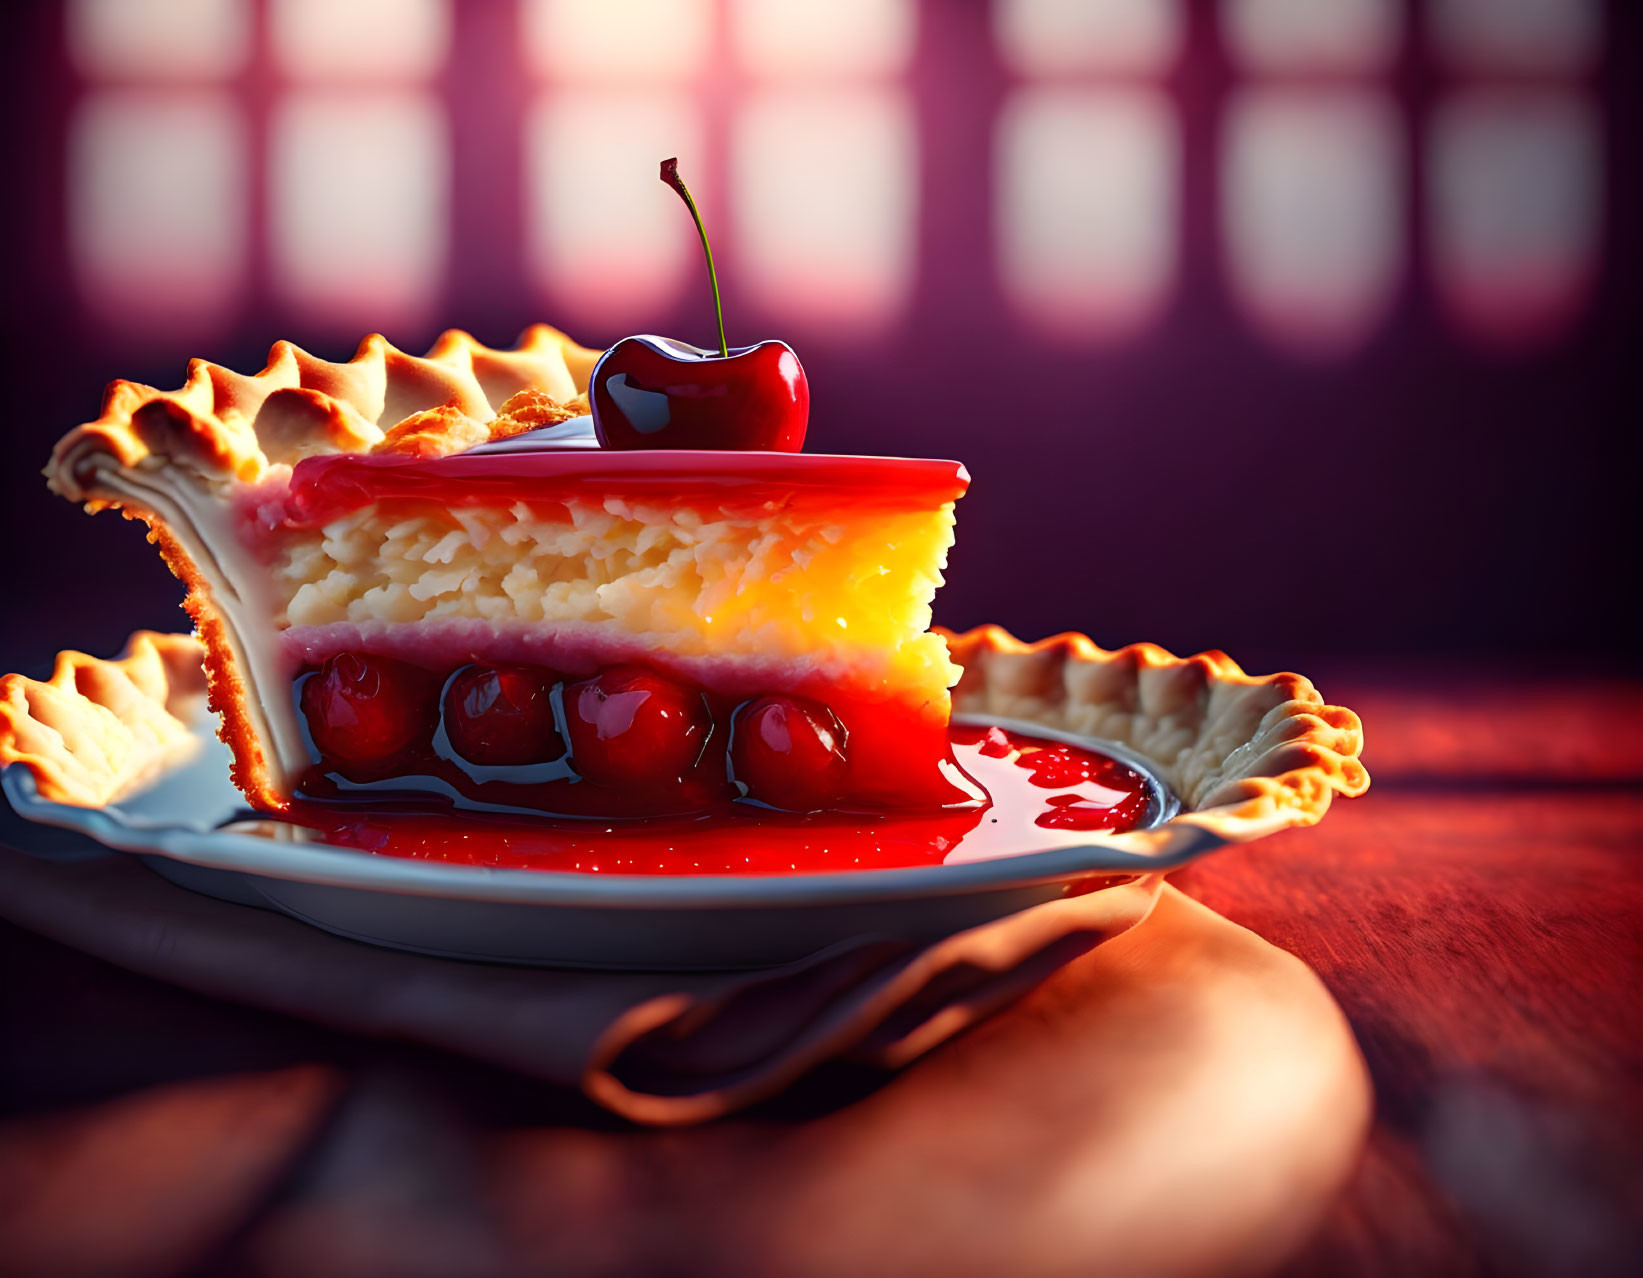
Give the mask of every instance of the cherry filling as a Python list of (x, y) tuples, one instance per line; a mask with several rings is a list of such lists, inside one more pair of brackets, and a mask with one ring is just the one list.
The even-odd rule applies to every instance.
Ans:
[[(647, 817), (695, 814), (742, 799), (783, 811), (808, 812), (836, 806), (863, 812), (889, 807), (972, 808), (985, 797), (961, 787), (942, 767), (952, 759), (943, 733), (908, 727), (882, 706), (850, 703), (849, 713), (862, 725), (860, 779), (850, 782), (852, 736), (832, 707), (794, 695), (767, 695), (745, 700), (712, 693), (639, 665), (617, 665), (576, 681), (534, 665), (473, 663), (446, 676), (376, 654), (344, 652), (299, 675), (295, 688), (312, 749), (312, 765), (297, 783), (299, 799), (388, 799), (395, 805), (527, 810), (577, 817)], [(913, 798), (884, 804), (879, 797), (899, 788)]]

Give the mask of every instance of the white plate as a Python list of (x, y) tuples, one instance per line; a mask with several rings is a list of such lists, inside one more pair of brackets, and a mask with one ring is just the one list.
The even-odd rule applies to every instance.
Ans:
[[(762, 966), (792, 960), (853, 937), (879, 933), (923, 943), (1054, 898), (1093, 874), (1133, 875), (1175, 868), (1224, 841), (1205, 829), (1175, 843), (1162, 858), (1124, 849), (1122, 836), (963, 864), (783, 875), (635, 876), (449, 865), (379, 855), (223, 827), (252, 816), (228, 778), (228, 753), (206, 720), (196, 724), (198, 752), (141, 792), (100, 810), (67, 806), (42, 799), (27, 768), (7, 767), (0, 781), (12, 809), (0, 831), (5, 842), (40, 856), (102, 855), (110, 848), (134, 854), (172, 882), (230, 902), (276, 909), (333, 933), (380, 945), (449, 957), (540, 965), (652, 969)], [(1150, 762), (1123, 746), (998, 719), (959, 715), (960, 722), (993, 723), (1096, 749), (1141, 770), (1153, 784), (1159, 824), (1179, 807)]]

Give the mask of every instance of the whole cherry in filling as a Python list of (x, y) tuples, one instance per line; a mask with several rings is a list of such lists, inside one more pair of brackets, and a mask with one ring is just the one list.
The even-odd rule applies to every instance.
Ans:
[(458, 672), (447, 685), (443, 700), (443, 723), (452, 748), (466, 761), (481, 766), (517, 766), (550, 762), (563, 756), (566, 747), (555, 724), (551, 695), (557, 676), (537, 667), (510, 665), (472, 665)]
[(418, 668), (393, 659), (372, 654), (342, 652), (327, 659), (315, 673), (303, 682), (299, 702), (315, 746), (327, 760), (344, 765), (367, 765), (385, 763), (424, 743), (432, 727), (434, 690), (429, 676)]
[(573, 768), (585, 779), (606, 786), (639, 786), (661, 784), (681, 777), (695, 767), (712, 728), (712, 719), (702, 693), (641, 667), (617, 666), (565, 688), (564, 711)]
[(730, 752), (733, 778), (751, 798), (774, 807), (794, 811), (812, 811), (826, 807), (837, 798), (847, 769), (845, 728), (828, 708), (816, 702), (783, 694), (757, 698), (740, 707), (734, 716)]

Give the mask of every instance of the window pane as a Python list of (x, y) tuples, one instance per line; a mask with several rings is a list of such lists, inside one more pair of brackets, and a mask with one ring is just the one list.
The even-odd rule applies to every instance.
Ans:
[(66, 11), (68, 42), (73, 63), (86, 75), (164, 80), (183, 78), (225, 78), (238, 72), (245, 64), (250, 43), (250, 19), (246, 0), (71, 0)]
[(730, 17), (741, 64), (758, 75), (889, 75), (904, 71), (910, 61), (916, 36), (916, 12), (912, 0), (734, 0)]
[(522, 19), (528, 65), (537, 74), (559, 80), (678, 82), (696, 77), (707, 65), (711, 36), (711, 9), (704, 0), (523, 0)]
[(1520, 342), (1550, 339), (1577, 317), (1590, 292), (1596, 270), (1602, 198), (1602, 165), (1597, 123), (1590, 103), (1577, 94), (1527, 90), (1465, 93), (1443, 103), (1435, 116), (1431, 141), (1430, 219), (1433, 263), (1439, 292), (1453, 315), (1472, 333), (1493, 341)]
[(533, 274), (548, 294), (553, 316), (625, 331), (643, 330), (651, 323), (646, 317), (676, 301), (687, 281), (700, 277), (704, 300), (707, 295), (705, 269), (691, 219), (676, 195), (658, 179), (659, 161), (673, 155), (710, 225), (717, 227), (701, 117), (692, 99), (685, 94), (578, 90), (544, 95), (533, 110), (527, 127), (528, 235)]
[(1598, 0), (1430, 0), (1434, 43), (1450, 64), (1473, 71), (1573, 72), (1586, 69), (1594, 62), (1601, 44), (1602, 14)]
[(1184, 32), (1179, 0), (997, 0), (994, 7), (996, 37), (1005, 64), (1021, 75), (1036, 76), (1091, 70), (1158, 72), (1168, 70), (1180, 54)]
[(1235, 297), (1258, 325), (1286, 346), (1323, 353), (1342, 353), (1368, 338), (1391, 304), (1403, 266), (1405, 209), (1404, 159), (1395, 115), (1386, 95), (1358, 90), (1246, 90), (1233, 101), (1224, 158), (1223, 211), (1229, 272)]
[(865, 338), (875, 324), (890, 320), (906, 300), (912, 282), (918, 162), (912, 114), (904, 94), (889, 91), (845, 90), (809, 93), (771, 92), (755, 96), (736, 121), (733, 182), (737, 262), (749, 293), (768, 315), (821, 327), (837, 324), (840, 335)]
[(298, 78), (349, 80), (375, 78), (422, 78), (436, 73), (444, 64), (449, 49), (451, 16), (447, 0), (273, 0), (270, 15), (274, 53), (283, 71)]
[(1027, 314), (1063, 334), (1103, 339), (1128, 337), (1151, 325), (1165, 307), (1176, 270), (1180, 158), (1179, 129), (1168, 101), (1155, 92), (1036, 89), (1015, 93), (1000, 119), (994, 181), (995, 220), (999, 237), (999, 260), (1005, 288)]
[(1224, 7), (1228, 41), (1236, 59), (1247, 69), (1265, 72), (1372, 72), (1386, 68), (1395, 58), (1401, 33), (1401, 3), (1388, 0), (1231, 0)]
[(87, 96), (71, 119), (68, 144), (69, 224), (72, 257), (81, 288), (94, 311), (133, 332), (190, 331), (233, 312), (245, 278), (247, 199), (245, 121), (225, 95), (212, 91), (107, 91)]
[(422, 323), (437, 306), (442, 288), (448, 218), (449, 146), (443, 113), (434, 98), (418, 92), (348, 93), (312, 91), (286, 96), (273, 121), (270, 167), (272, 263), (276, 287), (297, 306), (342, 328)]

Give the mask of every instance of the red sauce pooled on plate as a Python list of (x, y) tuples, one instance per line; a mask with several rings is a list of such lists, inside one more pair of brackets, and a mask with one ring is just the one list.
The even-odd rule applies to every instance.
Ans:
[(1100, 753), (1000, 729), (956, 726), (949, 731), (954, 759), (990, 796), (986, 806), (945, 813), (867, 815), (841, 812), (788, 813), (739, 802), (723, 802), (696, 816), (610, 821), (498, 816), (490, 814), (329, 810), (319, 805), (303, 804), (295, 816), (327, 843), (393, 856), (475, 866), (643, 875), (770, 874), (879, 869), (971, 861), (1081, 843), (1089, 833), (1130, 831), (1157, 819), (1156, 799), (1145, 775)]

